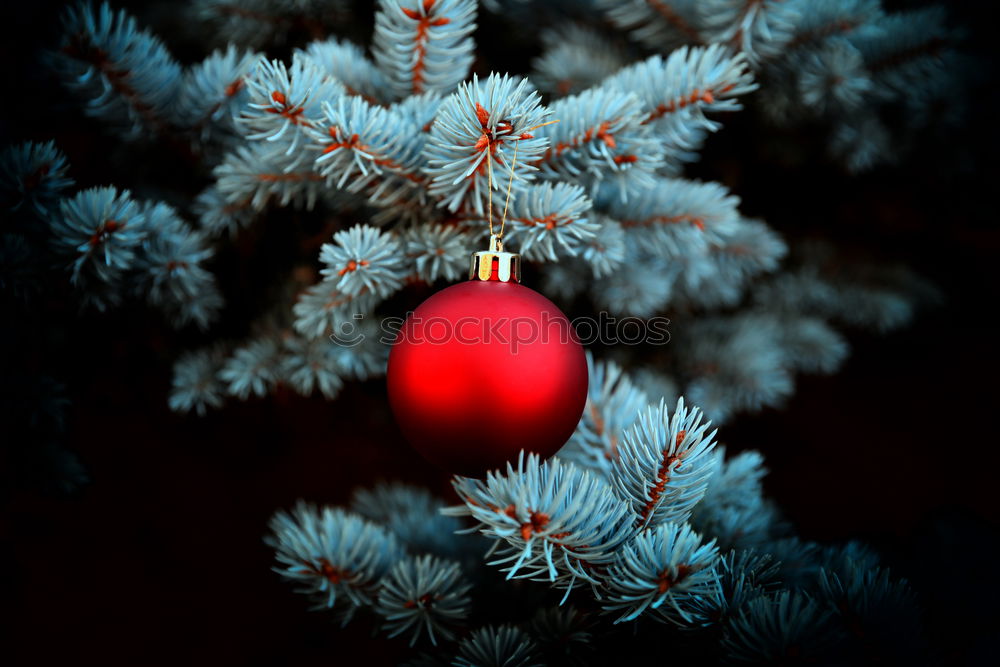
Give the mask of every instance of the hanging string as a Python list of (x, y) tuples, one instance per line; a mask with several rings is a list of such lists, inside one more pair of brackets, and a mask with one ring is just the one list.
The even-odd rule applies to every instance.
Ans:
[[(503, 235), (515, 172), (518, 148), (521, 137), (514, 138), (514, 151), (510, 169), (510, 176), (506, 193), (505, 203), (500, 228), (497, 234), (497, 239), (501, 239)], [(491, 156), (492, 150), (492, 146), (487, 146), (487, 151), (486, 155), (488, 171), (488, 217), (489, 231), (492, 238), (493, 235), (492, 199), (493, 183), (493, 173)], [(539, 128), (559, 122), (559, 120), (552, 120), (527, 129), (521, 135)]]
[(488, 220), (490, 236), (493, 236), (492, 200), (493, 180), (493, 174), (491, 158), (492, 146), (488, 144), (486, 156), (488, 169), (488, 190), (487, 194), (488, 198)]
[(508, 185), (503, 213), (498, 237), (502, 238), (506, 219), (512, 186), (515, 175), (514, 167), (516, 166), (517, 155), (520, 139), (514, 143), (514, 151), (512, 160), (510, 177)]

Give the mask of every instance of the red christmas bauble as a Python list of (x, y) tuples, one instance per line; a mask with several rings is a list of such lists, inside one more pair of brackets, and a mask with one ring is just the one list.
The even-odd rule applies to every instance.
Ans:
[(400, 426), (410, 443), (429, 461), (450, 472), (476, 477), (516, 459), (521, 449), (547, 457), (557, 452), (572, 434), (582, 414), (587, 395), (588, 373), (584, 352), (568, 319), (549, 299), (518, 283), (497, 281), (493, 280), (472, 280), (446, 288), (427, 299), (407, 318), (390, 352), (387, 375), (390, 404)]

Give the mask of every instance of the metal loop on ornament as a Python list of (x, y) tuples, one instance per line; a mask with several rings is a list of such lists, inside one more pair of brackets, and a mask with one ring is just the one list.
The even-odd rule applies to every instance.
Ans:
[(469, 280), (515, 282), (519, 283), (521, 279), (521, 259), (520, 254), (505, 252), (503, 248), (502, 240), (498, 234), (492, 234), (490, 240), (489, 250), (474, 253), (471, 262)]

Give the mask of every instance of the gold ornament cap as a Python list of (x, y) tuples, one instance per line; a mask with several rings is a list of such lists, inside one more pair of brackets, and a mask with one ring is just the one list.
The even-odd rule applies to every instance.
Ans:
[(469, 280), (512, 282), (520, 283), (521, 278), (521, 254), (507, 252), (503, 251), (503, 244), (499, 235), (493, 233), (490, 238), (489, 250), (476, 252), (472, 255)]

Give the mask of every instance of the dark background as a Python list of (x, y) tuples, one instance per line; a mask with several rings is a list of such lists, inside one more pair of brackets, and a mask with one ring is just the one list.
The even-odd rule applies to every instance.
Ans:
[[(340, 631), (270, 571), (272, 552), (261, 542), (269, 515), (299, 499), (342, 504), (354, 487), (382, 479), (410, 480), (448, 494), (448, 476), (425, 463), (404, 443), (389, 414), (382, 381), (353, 383), (333, 402), (285, 394), (241, 404), (234, 402), (204, 418), (174, 416), (165, 405), (174, 353), (206, 338), (165, 328), (155, 314), (133, 306), (104, 315), (78, 314), (67, 291), (42, 302), (44, 335), (3, 352), (66, 383), (71, 403), (67, 444), (82, 460), (92, 482), (69, 496), (42, 492), (28, 484), (10, 484), (0, 497), (0, 583), (10, 665), (48, 664), (63, 659), (85, 664), (351, 664), (358, 655), (368, 664), (390, 664), (405, 652), (404, 643), (372, 638), (364, 625)], [(892, 568), (912, 580), (927, 611), (927, 629), (952, 664), (974, 663), (992, 644), (998, 626), (997, 579), (1000, 461), (997, 454), (995, 317), (1000, 234), (994, 220), (997, 174), (991, 3), (949, 2), (952, 18), (968, 30), (965, 51), (977, 57), (966, 125), (945, 135), (933, 133), (899, 164), (855, 178), (826, 163), (815, 129), (767, 129), (748, 111), (725, 119), (726, 128), (710, 140), (703, 160), (690, 174), (723, 181), (744, 199), (743, 212), (764, 218), (790, 239), (819, 235), (854, 255), (904, 263), (939, 286), (944, 298), (906, 329), (883, 337), (851, 332), (852, 355), (840, 373), (830, 377), (802, 377), (787, 408), (739, 418), (722, 428), (721, 438), (731, 449), (758, 448), (768, 459), (767, 489), (804, 537), (819, 540), (865, 539), (879, 548)], [(6, 3), (0, 13), (4, 70), (1, 142), (56, 138), (79, 188), (112, 183), (149, 197), (196, 193), (209, 179), (168, 146), (125, 147), (80, 115), (39, 63), (37, 48), (53, 43), (60, 2)], [(293, 268), (292, 258), (314, 241), (323, 224), (283, 211), (241, 236), (216, 264), (229, 305), (220, 333), (240, 337), (273, 283)], [(481, 67), (524, 72), (537, 47), (510, 34), (510, 25), (483, 12), (477, 36)], [(143, 21), (184, 61), (198, 59), (200, 46), (182, 33), (183, 16), (166, 2), (150, 6)], [(370, 33), (371, 11), (361, 9), (355, 29), (360, 42)]]

